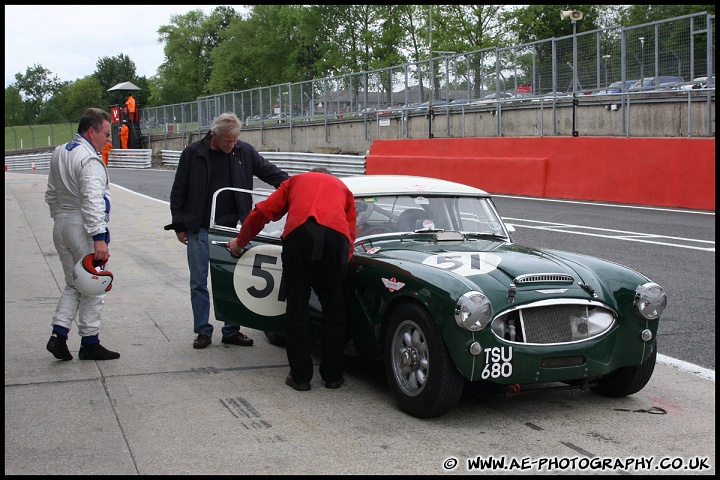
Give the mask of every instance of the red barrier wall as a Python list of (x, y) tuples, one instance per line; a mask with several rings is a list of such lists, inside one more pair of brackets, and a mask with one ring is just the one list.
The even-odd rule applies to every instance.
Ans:
[(475, 186), (491, 193), (520, 195), (698, 209), (715, 211), (715, 139), (580, 137), (506, 137), (491, 138), (375, 140), (366, 159), (366, 174), (399, 174), (435, 177)]

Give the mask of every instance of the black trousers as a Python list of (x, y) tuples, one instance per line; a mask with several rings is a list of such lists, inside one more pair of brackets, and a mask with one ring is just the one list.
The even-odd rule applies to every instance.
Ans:
[(337, 231), (320, 225), (311, 217), (304, 225), (295, 229), (284, 239), (282, 255), (283, 267), (283, 279), (286, 295), (286, 316), (285, 327), (287, 356), (293, 378), (298, 382), (309, 382), (313, 376), (313, 367), (311, 354), (312, 342), (309, 321), (309, 299), (313, 288), (322, 306), (321, 360), (319, 371), (323, 381), (337, 381), (343, 376), (342, 356), (347, 339), (347, 280), (348, 258), (350, 245), (347, 237)]

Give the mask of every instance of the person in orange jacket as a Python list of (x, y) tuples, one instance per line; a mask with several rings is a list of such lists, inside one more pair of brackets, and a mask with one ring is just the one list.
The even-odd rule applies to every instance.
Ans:
[(107, 142), (102, 151), (102, 157), (103, 161), (107, 167), (109, 161), (109, 156), (110, 150), (112, 150), (113, 146), (112, 142), (108, 141)]
[(123, 149), (128, 149), (129, 132), (129, 128), (126, 123), (123, 123), (123, 124), (120, 130), (120, 134), (121, 145)]
[(127, 108), (128, 114), (130, 121), (135, 122), (139, 121), (138, 120), (136, 116), (136, 102), (132, 94), (128, 94), (128, 97), (125, 103)]

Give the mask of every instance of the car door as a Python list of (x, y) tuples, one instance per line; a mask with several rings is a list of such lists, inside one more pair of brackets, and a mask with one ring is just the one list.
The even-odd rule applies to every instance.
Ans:
[(253, 207), (256, 203), (265, 199), (272, 192), (265, 190), (248, 190), (229, 187), (218, 190), (214, 195), (213, 199), (208, 240), (209, 244), (211, 288), (215, 315), (217, 320), (272, 333), (284, 334), (285, 295), (282, 286), (281, 236), (285, 221), (285, 216), (279, 221), (270, 223), (247, 245), (239, 258), (232, 257), (226, 243), (236, 237), (240, 228), (233, 228), (217, 225), (215, 221), (215, 206), (218, 195), (251, 194)]

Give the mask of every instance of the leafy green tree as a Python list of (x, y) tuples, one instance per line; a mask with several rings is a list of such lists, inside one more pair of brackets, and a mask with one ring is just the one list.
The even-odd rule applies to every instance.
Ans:
[(12, 85), (8, 85), (5, 90), (5, 126), (13, 126), (27, 124), (26, 116), (22, 98), (19, 89)]
[(194, 100), (203, 93), (211, 75), (211, 51), (221, 43), (222, 32), (228, 28), (231, 22), (237, 15), (234, 9), (224, 6), (215, 8), (208, 17), (201, 9), (193, 10), (183, 15), (171, 15), (171, 25), (161, 26), (158, 30), (159, 42), (164, 43), (165, 60), (158, 70), (157, 84), (163, 91), (155, 90), (154, 102), (161, 100), (167, 103), (178, 103)]
[(618, 23), (627, 26), (631, 26), (638, 25), (650, 22), (664, 20), (670, 18), (691, 14), (703, 12), (707, 12), (713, 15), (715, 14), (715, 5), (629, 5), (622, 9), (618, 18)]
[(20, 92), (24, 99), (27, 117), (27, 120), (33, 123), (43, 107), (43, 103), (49, 99), (58, 89), (60, 85), (60, 81), (58, 77), (49, 70), (39, 64), (35, 64), (31, 67), (28, 67), (25, 74), (17, 73), (15, 75), (16, 82), (13, 84)]
[(109, 109), (104, 100), (106, 87), (105, 89), (93, 74), (82, 79), (76, 81), (64, 88), (54, 96), (52, 100), (56, 105), (59, 113), (64, 121), (78, 121), (87, 108), (94, 107), (101, 108), (108, 111)]
[(223, 42), (212, 53), (213, 70), (206, 94), (219, 90), (231, 91), (298, 81), (304, 79), (296, 67), (295, 59), (301, 46), (298, 24), (301, 22), (303, 7), (292, 5), (258, 5), (253, 7), (247, 19), (235, 18), (223, 35)]
[[(509, 33), (503, 19), (509, 12), (506, 6), (496, 5), (438, 5), (433, 10), (433, 51), (469, 52), (494, 47), (500, 47), (508, 45)], [(471, 55), (469, 65), (459, 62), (459, 75), (464, 77), (466, 84), (471, 84), (473, 91), (473, 97), (481, 97), (483, 90), (489, 88), (494, 89), (495, 85), (487, 85), (485, 79), (487, 70), (483, 65), (483, 55)], [(439, 91), (438, 77), (435, 75), (436, 81), (435, 92)]]
[[(114, 105), (123, 103), (127, 97), (127, 92), (106, 91), (119, 83), (129, 81), (137, 85), (138, 79), (136, 76), (136, 64), (126, 55), (121, 53), (114, 57), (103, 57), (99, 58), (96, 64), (96, 70), (92, 75), (102, 89), (103, 93), (102, 97), (96, 106), (107, 110), (109, 105)], [(142, 103), (147, 99), (147, 95), (142, 90), (139, 92), (133, 92), (137, 102)]]

